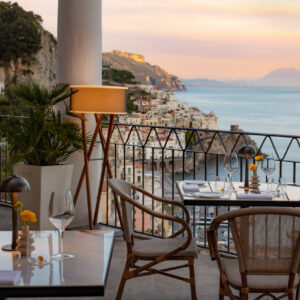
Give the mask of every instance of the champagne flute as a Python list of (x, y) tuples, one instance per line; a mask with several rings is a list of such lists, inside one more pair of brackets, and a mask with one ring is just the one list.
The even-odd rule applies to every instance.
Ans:
[(230, 153), (226, 153), (224, 157), (223, 166), (224, 164), (224, 169), (227, 173), (229, 177), (230, 192), (235, 190), (232, 183), (232, 175), (238, 170), (239, 164), (237, 154), (234, 152)]
[(271, 154), (271, 156), (262, 160), (261, 165), (261, 169), (263, 173), (267, 176), (267, 190), (264, 192), (268, 193), (272, 193), (271, 192), (269, 184), (269, 178), (271, 174), (275, 171), (275, 162), (273, 154)]
[(75, 257), (74, 255), (63, 252), (63, 233), (68, 226), (74, 218), (74, 209), (73, 198), (71, 192), (69, 190), (64, 193), (56, 193), (52, 192), (50, 201), (49, 206), (49, 221), (58, 229), (59, 233), (59, 253), (51, 258), (57, 260), (62, 260)]

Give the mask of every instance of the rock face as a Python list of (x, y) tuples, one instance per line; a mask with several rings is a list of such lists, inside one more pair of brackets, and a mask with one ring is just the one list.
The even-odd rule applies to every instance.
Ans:
[(135, 77), (137, 81), (143, 84), (150, 84), (155, 85), (160, 88), (166, 89), (181, 90), (185, 90), (184, 83), (180, 82), (179, 78), (175, 76), (170, 74), (158, 66), (147, 63), (142, 55), (129, 53), (118, 50), (114, 50), (109, 52), (104, 52), (102, 57), (103, 61), (103, 66), (110, 66), (111, 68), (125, 70), (132, 72)]
[[(146, 62), (142, 55), (128, 53), (117, 50), (103, 53), (103, 65), (104, 67), (108, 65), (116, 69), (127, 70), (133, 73), (137, 81), (144, 84), (152, 84), (164, 89), (185, 90), (184, 84), (177, 77), (170, 74), (158, 66), (153, 66)], [(56, 72), (56, 64), (57, 44), (56, 39), (48, 32), (42, 29), (41, 36), (42, 49), (34, 56), (30, 66), (19, 65), (18, 82), (29, 82), (34, 80), (44, 85), (49, 86), (55, 84)], [(0, 67), (0, 81), (5, 82), (4, 70)], [(10, 72), (11, 79), (13, 76), (13, 67), (12, 66)]]
[[(34, 80), (46, 86), (49, 86), (55, 84), (56, 64), (56, 39), (48, 32), (42, 29), (41, 36), (41, 40), (42, 48), (34, 57), (32, 61), (30, 66), (19, 65), (18, 82), (29, 82)], [(5, 81), (4, 73), (3, 69), (0, 69), (0, 81)], [(11, 78), (13, 73), (13, 68), (10, 69)]]

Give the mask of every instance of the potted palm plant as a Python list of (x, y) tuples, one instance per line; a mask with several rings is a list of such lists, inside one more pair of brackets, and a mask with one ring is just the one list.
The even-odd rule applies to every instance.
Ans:
[[(36, 211), (38, 221), (34, 229), (47, 229), (52, 228), (48, 219), (48, 205), (52, 192), (63, 192), (70, 189), (73, 170), (73, 165), (64, 164), (65, 160), (74, 152), (83, 148), (82, 135), (80, 127), (75, 123), (70, 121), (66, 114), (56, 111), (55, 106), (62, 101), (70, 97), (71, 93), (69, 84), (57, 84), (49, 88), (42, 86), (37, 83), (30, 84), (21, 84), (12, 89), (12, 94), (16, 98), (9, 104), (10, 116), (5, 123), (5, 129), (8, 133), (8, 137), (10, 146), (10, 158), (13, 163), (13, 172), (18, 175), (26, 178), (30, 183), (31, 187), (31, 191), (25, 195), (25, 192), (22, 200), (27, 209)], [(16, 117), (16, 113), (21, 111), (23, 117)]]

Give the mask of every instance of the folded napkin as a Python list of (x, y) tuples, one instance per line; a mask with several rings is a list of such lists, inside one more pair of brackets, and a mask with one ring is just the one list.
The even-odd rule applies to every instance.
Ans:
[(191, 184), (187, 183), (183, 185), (183, 191), (186, 193), (190, 193), (199, 192), (199, 186), (196, 184)]
[(1, 270), (0, 273), (0, 285), (12, 285), (17, 284), (21, 277), (21, 271), (15, 271)]
[(255, 200), (272, 200), (272, 195), (270, 194), (250, 194), (252, 193), (247, 194), (241, 193), (237, 193), (236, 195), (236, 199), (239, 200), (250, 200), (248, 199)]

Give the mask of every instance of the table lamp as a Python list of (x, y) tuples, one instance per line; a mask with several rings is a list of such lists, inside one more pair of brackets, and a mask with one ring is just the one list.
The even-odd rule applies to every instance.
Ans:
[[(100, 205), (102, 188), (104, 183), (106, 166), (107, 167), (109, 178), (113, 177), (112, 171), (109, 162), (109, 147), (113, 129), (114, 114), (127, 114), (127, 105), (126, 101), (127, 97), (127, 87), (87, 85), (72, 85), (71, 87), (72, 91), (76, 91), (78, 92), (71, 95), (70, 102), (70, 111), (76, 113), (80, 113), (82, 117), (81, 123), (84, 142), (84, 165), (74, 197), (74, 206), (76, 204), (85, 175), (86, 180), (87, 202), (88, 207), (89, 223), (90, 230), (94, 228), (92, 227), (97, 224), (99, 209)], [(93, 220), (92, 216), (92, 205), (90, 189), (89, 168), (89, 163), (94, 147), (96, 141), (97, 135), (99, 135), (104, 155), (100, 180), (95, 211)], [(85, 114), (94, 114), (96, 123), (96, 125), (89, 148), (87, 149)], [(106, 142), (102, 130), (101, 122), (104, 114), (110, 114), (110, 118)], [(120, 205), (116, 200), (116, 205), (119, 216), (121, 227), (123, 228)]]
[(240, 188), (244, 188), (245, 190), (249, 190), (249, 155), (255, 155), (256, 151), (256, 149), (252, 146), (248, 144), (244, 144), (246, 145), (242, 145), (237, 153), (245, 155), (245, 179), (244, 186)]
[(17, 193), (22, 192), (30, 191), (30, 185), (26, 179), (25, 178), (14, 175), (12, 175), (3, 181), (0, 187), (0, 192), (2, 192), (11, 193), (12, 199), (12, 243), (8, 245), (4, 245), (1, 250), (8, 251), (14, 251), (16, 247), (17, 234), (18, 227), (17, 212), (15, 208), (14, 207), (17, 201)]

